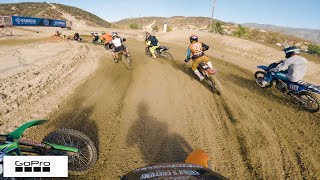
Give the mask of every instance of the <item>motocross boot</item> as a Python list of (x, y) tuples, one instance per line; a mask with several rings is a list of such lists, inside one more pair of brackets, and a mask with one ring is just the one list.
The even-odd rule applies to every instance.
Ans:
[(213, 68), (212, 62), (207, 62), (207, 66), (208, 65), (210, 69), (214, 69)]
[(195, 70), (194, 72), (198, 77), (200, 81), (203, 81), (204, 79), (203, 75), (198, 71), (200, 70)]

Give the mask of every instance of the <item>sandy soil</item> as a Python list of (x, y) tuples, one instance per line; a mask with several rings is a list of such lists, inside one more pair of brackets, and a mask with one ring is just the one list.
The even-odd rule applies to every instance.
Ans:
[(15, 39), (10, 39), (10, 45), (1, 47), (0, 56), (0, 118), (1, 124), (0, 128), (2, 132), (6, 132), (26, 121), (33, 119), (38, 119), (45, 118), (49, 112), (58, 107), (59, 103), (71, 93), (73, 89), (79, 85), (86, 77), (97, 69), (100, 57), (88, 45), (72, 42), (62, 41), (48, 38), (37, 40), (33, 44), (32, 40), (26, 41), (20, 45), (20, 41)]
[[(272, 89), (264, 90), (258, 88), (253, 79), (253, 72), (257, 64), (270, 62), (283, 56), (281, 52), (248, 41), (215, 36), (211, 39), (205, 34), (199, 34), (214, 48), (207, 53), (222, 60), (213, 57), (212, 62), (218, 71), (217, 75), (223, 94), (219, 96), (210, 92), (206, 86), (197, 81), (189, 69), (190, 65), (183, 62), (186, 50), (185, 45), (189, 32), (173, 32), (166, 35), (158, 33), (163, 45), (171, 46), (170, 51), (175, 57), (173, 62), (150, 59), (143, 54), (144, 47), (141, 32), (125, 31), (126, 35), (140, 39), (129, 38), (127, 44), (132, 54), (133, 70), (129, 70), (123, 63), (114, 64), (109, 54), (100, 46), (70, 42), (41, 42), (31, 46), (49, 46), (53, 48), (58, 44), (65, 49), (77, 50), (84, 58), (71, 59), (78, 54), (66, 52), (60, 57), (58, 48), (51, 53), (53, 60), (47, 56), (39, 64), (38, 75), (23, 69), (19, 81), (9, 75), (3, 80), (22, 85), (17, 82), (33, 82), (40, 84), (41, 90), (53, 89), (42, 97), (54, 99), (60, 106), (41, 113), (44, 108), (31, 107), (50, 119), (49, 123), (30, 132), (27, 136), (41, 139), (49, 132), (58, 128), (74, 128), (88, 135), (95, 143), (99, 151), (98, 163), (88, 174), (74, 179), (117, 179), (126, 172), (150, 163), (183, 161), (191, 150), (200, 147), (210, 154), (214, 170), (223, 175), (232, 179), (320, 179), (320, 115), (308, 113), (296, 106), (287, 98)], [(75, 71), (68, 70), (62, 71), (59, 65), (49, 66), (52, 63), (58, 62), (69, 65), (74, 63), (78, 72), (88, 71), (80, 79)], [(56, 98), (55, 93), (59, 94), (63, 86), (70, 86), (60, 98)], [(51, 72), (56, 80), (45, 83)], [(21, 90), (35, 93), (34, 84), (29, 91), (27, 86)], [(15, 125), (3, 122), (2, 128), (8, 128)], [(24, 45), (20, 52), (28, 52), (28, 46)], [(10, 91), (13, 86), (7, 85), (4, 89)], [(95, 67), (99, 59), (100, 64), (96, 70), (90, 66)], [(30, 63), (35, 59), (31, 58), (24, 60)], [(21, 114), (13, 113), (17, 118)], [(11, 54), (10, 47), (6, 47)], [(44, 98), (42, 102), (49, 102)], [(87, 79), (82, 80), (92, 73)], [(32, 98), (25, 101), (31, 102)], [(28, 109), (24, 114), (29, 114)], [(320, 79), (310, 79), (316, 81)]]

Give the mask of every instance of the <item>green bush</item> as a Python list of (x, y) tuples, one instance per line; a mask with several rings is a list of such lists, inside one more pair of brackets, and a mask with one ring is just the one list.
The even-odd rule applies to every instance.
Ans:
[(132, 29), (139, 29), (139, 25), (135, 23), (132, 23), (128, 26)]
[(214, 28), (213, 26), (213, 31), (214, 31), (219, 34), (224, 34), (223, 27), (221, 26), (225, 24), (221, 22), (216, 22)]
[(248, 32), (247, 28), (244, 27), (240, 25), (238, 25), (238, 29), (235, 31), (233, 33), (234, 36), (238, 37), (242, 38), (240, 37), (245, 37), (246, 36)]
[(281, 38), (276, 34), (272, 34), (270, 32), (266, 38), (266, 42), (270, 44), (275, 44), (281, 42)]
[(315, 44), (310, 44), (308, 47), (308, 53), (313, 54), (320, 55), (320, 46)]
[(159, 31), (159, 27), (156, 25), (152, 27), (152, 30), (156, 32)]
[(254, 29), (250, 31), (248, 35), (249, 39), (256, 40), (264, 40), (263, 37), (264, 39), (264, 34), (262, 34), (259, 30), (255, 29)]

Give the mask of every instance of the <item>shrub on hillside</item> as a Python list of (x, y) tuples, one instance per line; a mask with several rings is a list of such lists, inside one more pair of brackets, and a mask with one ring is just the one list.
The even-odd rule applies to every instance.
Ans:
[(262, 34), (259, 30), (255, 29), (253, 29), (249, 32), (248, 37), (249, 39), (254, 40), (263, 40), (264, 42), (264, 34)]
[(282, 42), (282, 41), (279, 35), (274, 33), (269, 33), (267, 37), (266, 38), (266, 42), (270, 44), (274, 44)]
[(135, 23), (132, 23), (128, 26), (132, 29), (139, 29), (139, 25)]
[(156, 32), (159, 31), (159, 27), (156, 25), (152, 27), (152, 30)]
[(247, 28), (244, 27), (240, 25), (239, 24), (237, 30), (233, 32), (233, 35), (237, 37), (241, 37), (239, 38), (244, 37), (246, 36), (248, 32)]
[(218, 21), (217, 23), (216, 21), (214, 28), (213, 26), (213, 31), (214, 31), (219, 34), (224, 34), (223, 27), (221, 27), (225, 24), (223, 23)]
[(320, 46), (315, 44), (310, 44), (308, 47), (308, 53), (313, 54), (320, 55)]

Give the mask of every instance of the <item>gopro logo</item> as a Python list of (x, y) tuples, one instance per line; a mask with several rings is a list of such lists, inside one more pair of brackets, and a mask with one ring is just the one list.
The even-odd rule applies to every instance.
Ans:
[(50, 172), (50, 162), (33, 161), (29, 162), (28, 161), (26, 162), (16, 161), (15, 164), (15, 172)]
[(68, 177), (68, 157), (66, 156), (3, 156), (3, 177)]

